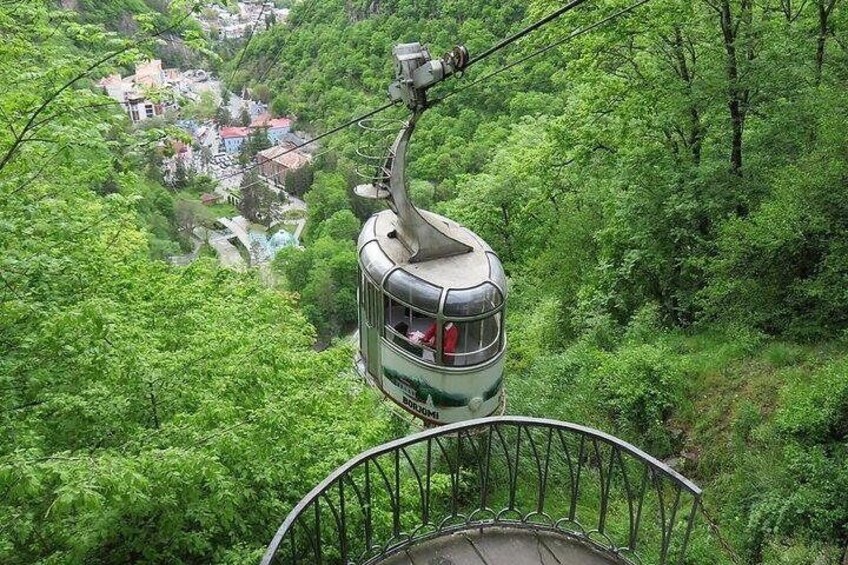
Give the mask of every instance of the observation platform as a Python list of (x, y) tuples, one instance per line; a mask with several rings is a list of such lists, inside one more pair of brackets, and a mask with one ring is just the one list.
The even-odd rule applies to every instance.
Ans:
[(372, 565), (677, 565), (684, 563), (701, 496), (700, 489), (683, 476), (637, 448), (603, 432), (575, 424), (535, 418), (504, 416), (478, 419), (435, 428), (376, 447), (348, 461), (319, 484), (290, 512), (267, 548), (261, 564), (310, 565), (323, 564)]
[(379, 565), (568, 565), (604, 565), (624, 563), (572, 539), (552, 532), (493, 526), (451, 534), (412, 546), (401, 553), (379, 562)]

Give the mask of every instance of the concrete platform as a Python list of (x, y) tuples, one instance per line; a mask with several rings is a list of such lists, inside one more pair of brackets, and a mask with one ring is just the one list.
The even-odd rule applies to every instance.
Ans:
[(613, 556), (607, 556), (565, 536), (547, 532), (536, 532), (526, 529), (502, 527), (488, 527), (481, 530), (470, 530), (444, 536), (413, 546), (401, 553), (380, 561), (380, 565), (603, 565), (623, 563)]

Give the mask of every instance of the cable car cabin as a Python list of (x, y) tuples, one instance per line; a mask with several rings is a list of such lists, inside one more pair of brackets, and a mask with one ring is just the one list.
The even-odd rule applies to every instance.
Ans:
[(491, 415), (503, 405), (503, 367), (505, 340), (503, 319), (506, 289), (504, 272), (497, 256), (479, 237), (452, 221), (432, 213), (422, 212), (432, 223), (440, 222), (452, 237), (470, 246), (471, 252), (420, 262), (410, 263), (410, 252), (397, 236), (397, 215), (387, 210), (371, 217), (360, 232), (358, 247), (360, 271), (359, 306), (360, 369), (369, 381), (400, 406), (430, 424), (442, 424)]
[[(504, 407), (503, 364), (505, 345), (503, 318), (506, 295), (505, 275), (498, 257), (479, 237), (453, 221), (415, 207), (408, 195), (406, 175), (406, 152), (417, 121), (428, 106), (426, 89), (462, 69), (468, 61), (468, 51), (459, 45), (441, 59), (432, 59), (427, 48), (418, 43), (396, 45), (394, 49), (396, 80), (388, 87), (392, 103), (405, 104), (413, 113), (402, 126), (383, 161), (377, 162), (369, 182), (353, 189), (359, 197), (382, 201), (390, 208), (372, 216), (361, 230), (358, 245), (360, 273), (359, 298), (359, 328), (360, 354), (356, 364), (368, 381), (394, 402), (428, 424), (445, 424), (494, 414)], [(374, 153), (370, 151), (359, 154), (363, 159)]]

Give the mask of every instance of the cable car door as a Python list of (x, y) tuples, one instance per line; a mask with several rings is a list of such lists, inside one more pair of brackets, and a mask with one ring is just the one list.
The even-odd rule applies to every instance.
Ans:
[(382, 388), (382, 372), (380, 350), (380, 338), (383, 322), (383, 297), (376, 287), (363, 275), (364, 311), (365, 318), (364, 323), (365, 329), (360, 346), (364, 360), (366, 370), (380, 388)]

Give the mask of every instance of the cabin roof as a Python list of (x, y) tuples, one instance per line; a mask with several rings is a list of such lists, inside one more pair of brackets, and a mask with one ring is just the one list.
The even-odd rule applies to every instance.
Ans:
[[(414, 263), (410, 262), (411, 252), (398, 238), (388, 235), (396, 230), (398, 218), (390, 209), (371, 216), (364, 226), (359, 238), (360, 265), (375, 282), (384, 284), (388, 293), (400, 298), (398, 290), (411, 292), (426, 303), (437, 301), (441, 290), (476, 289), (460, 299), (457, 294), (455, 299), (479, 303), (484, 310), (496, 308), (502, 303), (506, 290), (506, 281), (500, 260), (487, 244), (473, 232), (451, 220), (430, 212), (421, 211), (422, 215), (432, 223), (439, 225), (447, 235), (470, 246), (472, 251), (458, 255)], [(396, 270), (416, 278), (418, 282), (412, 283), (405, 277), (397, 277)], [(427, 293), (427, 284), (437, 288), (439, 292)], [(483, 312), (456, 312), (455, 315), (470, 315)], [(414, 304), (419, 301), (411, 297), (407, 302)], [(496, 287), (501, 297), (493, 296)], [(432, 295), (432, 301), (422, 295)], [(389, 271), (393, 271), (391, 275), (385, 276)]]

